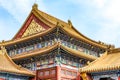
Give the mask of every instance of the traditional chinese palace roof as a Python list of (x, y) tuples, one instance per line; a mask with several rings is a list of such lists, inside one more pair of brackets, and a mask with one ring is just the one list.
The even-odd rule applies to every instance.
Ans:
[[(59, 29), (59, 31), (60, 31), (66, 34), (71, 37), (71, 39), (73, 38), (84, 43), (90, 47), (92, 49), (96, 48), (100, 51), (104, 51), (115, 48), (113, 47), (115, 46), (105, 44), (102, 42), (97, 42), (93, 40), (90, 39), (79, 32), (75, 29), (70, 20), (68, 20), (68, 23), (54, 17), (39, 10), (37, 4), (34, 4), (30, 13), (28, 17), (20, 29), (14, 37), (14, 38), (8, 41), (4, 41), (0, 42), (0, 46), (4, 46), (7, 50), (8, 52), (8, 48), (10, 50), (12, 48), (19, 48), (19, 46), (23, 46), (28, 43), (25, 41), (31, 41), (31, 44), (33, 41), (31, 40), (38, 38), (40, 38), (49, 34)], [(49, 46), (34, 50), (28, 52), (24, 52), (19, 54), (13, 55), (11, 57), (13, 61), (24, 59), (31, 58), (35, 56), (42, 55), (40, 54), (45, 54), (57, 48), (60, 48), (78, 57), (90, 60), (91, 61), (92, 61), (98, 58), (92, 55), (86, 54), (83, 52), (78, 51), (71, 48), (65, 46), (58, 42), (57, 42), (53, 45)], [(24, 43), (23, 45), (20, 43)], [(30, 74), (29, 71), (28, 73)]]
[[(37, 4), (34, 4), (32, 9), (28, 17), (23, 25), (16, 35), (15, 35), (13, 39), (8, 41), (4, 41), (4, 44), (1, 44), (0, 42), (0, 45), (4, 45), (3, 46), (15, 44), (21, 42), (32, 39), (32, 38), (43, 36), (54, 30), (54, 29), (58, 27), (64, 31), (64, 32), (72, 37), (76, 38), (77, 40), (81, 40), (85, 42), (101, 48), (104, 49), (113, 48), (113, 46), (104, 44), (105, 43), (98, 41), (100, 42), (97, 42), (93, 40), (90, 39), (79, 32), (74, 28), (70, 20), (68, 20), (68, 23), (54, 17), (39, 10), (38, 11)], [(35, 30), (33, 29), (32, 31), (31, 27), (32, 29), (32, 25), (36, 25), (36, 29)], [(45, 28), (44, 28), (41, 26), (45, 26)], [(38, 24), (41, 23), (41, 25)]]
[(1, 49), (0, 52), (0, 72), (5, 72), (10, 73), (23, 75), (30, 76), (35, 76), (35, 74), (27, 69), (24, 68), (15, 64), (12, 60), (8, 55), (6, 52), (6, 49), (5, 48), (1, 47), (2, 48), (4, 49)]
[(92, 62), (88, 65), (87, 66), (80, 69), (80, 72), (83, 73), (89, 73), (96, 72), (109, 71), (116, 70), (120, 70), (120, 48), (116, 49), (114, 49), (104, 53), (102, 56), (102, 57), (99, 58)]
[(72, 54), (73, 55), (84, 58), (85, 59), (94, 60), (98, 58), (96, 57), (91, 55), (85, 54), (76, 50), (72, 49), (62, 45), (62, 44), (58, 42), (59, 43), (56, 43), (53, 45), (42, 48), (29, 52), (30, 53), (27, 52), (15, 55), (16, 56), (12, 56), (13, 61), (14, 60), (25, 59), (23, 58), (33, 57), (33, 54), (35, 56), (43, 54), (46, 54), (51, 51), (57, 48), (60, 48)]

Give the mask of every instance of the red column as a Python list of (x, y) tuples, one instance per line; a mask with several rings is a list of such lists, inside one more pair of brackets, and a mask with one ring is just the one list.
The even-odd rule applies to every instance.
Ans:
[(56, 66), (56, 80), (61, 80), (61, 70), (60, 66)]
[(120, 80), (120, 76), (119, 75), (118, 80)]
[(6, 79), (0, 78), (0, 80), (4, 80)]
[(80, 73), (78, 73), (76, 80), (81, 80), (80, 75)]
[(89, 74), (87, 74), (89, 80), (93, 80), (91, 75)]

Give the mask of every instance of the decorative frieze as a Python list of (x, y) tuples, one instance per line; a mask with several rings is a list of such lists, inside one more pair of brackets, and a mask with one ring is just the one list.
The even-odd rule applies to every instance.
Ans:
[(22, 36), (23, 37), (31, 35), (36, 33), (41, 32), (45, 30), (45, 28), (44, 28), (36, 22), (35, 21), (34, 19), (33, 19), (26, 30)]

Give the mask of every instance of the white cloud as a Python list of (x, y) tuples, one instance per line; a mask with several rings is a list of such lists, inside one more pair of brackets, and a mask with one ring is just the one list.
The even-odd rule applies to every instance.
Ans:
[[(83, 23), (78, 21), (78, 24), (83, 25), (85, 25), (80, 27), (85, 27), (87, 27), (82, 29), (89, 29), (85, 31), (90, 31), (89, 26), (86, 26), (86, 22), (88, 21), (93, 24), (96, 24), (91, 28), (93, 28), (97, 27), (97, 31), (93, 33), (96, 35), (93, 39), (98, 40), (105, 41), (107, 43), (117, 43), (117, 46), (120, 45), (119, 43), (118, 45), (118, 40), (120, 43), (119, 35), (120, 37), (120, 31), (119, 33), (120, 25), (120, 4), (119, 6), (120, 0), (65, 0), (68, 2), (67, 4), (72, 3), (72, 4), (76, 4), (79, 7), (85, 7), (82, 9), (85, 9), (85, 14), (82, 14), (82, 18), (86, 18)], [(0, 6), (1, 6), (5, 9), (17, 20), (21, 23), (23, 23), (23, 22), (28, 15), (35, 0), (4, 0), (0, 0)], [(37, 0), (37, 2), (39, 5), (39, 9), (44, 10), (46, 10), (46, 5), (43, 1), (44, 0)], [(81, 10), (76, 11), (81, 15)], [(73, 20), (74, 16), (74, 11), (72, 16), (71, 14), (70, 17), (71, 15)], [(49, 6), (52, 7), (53, 7), (54, 4), (52, 3), (53, 4)], [(58, 3), (60, 2), (56, 3), (55, 4), (56, 5), (60, 4)], [(64, 10), (60, 9), (58, 9), (62, 11)], [(68, 16), (69, 16), (68, 14), (64, 14)], [(63, 6), (64, 6), (66, 3), (65, 2)], [(48, 7), (47, 7), (48, 10), (50, 8)], [(82, 28), (78, 29), (80, 30)], [(55, 12), (53, 15), (54, 16)], [(77, 23), (77, 20), (76, 21)]]
[(4, 39), (4, 40), (8, 40), (9, 38), (13, 37), (13, 35), (8, 34), (12, 32), (9, 31), (11, 31), (10, 27), (7, 26), (11, 24), (9, 24), (7, 23), (2, 21), (1, 19), (0, 22), (0, 41)]
[[(31, 8), (32, 10), (32, 5), (34, 4), (35, 0), (30, 0), (32, 1), (28, 0), (0, 0), (0, 6), (7, 10), (13, 17), (21, 23), (23, 23), (23, 22), (30, 12)], [(45, 9), (45, 7), (42, 1), (43, 0), (38, 0), (40, 1), (36, 2), (41, 4), (39, 6), (43, 9)]]
[[(10, 16), (8, 18), (6, 17), (6, 20), (3, 18), (4, 19), (0, 18), (0, 41), (4, 39), (4, 40), (8, 40), (12, 38), (17, 32), (18, 30), (21, 26), (27, 17), (30, 12), (31, 8), (32, 10), (32, 5), (34, 4), (35, 0), (0, 0), (0, 7), (2, 7), (2, 8), (6, 10), (4, 11), (8, 12), (7, 14), (10, 14), (8, 15), (7, 16)], [(45, 10), (45, 7), (42, 1), (43, 0), (38, 0), (40, 1), (36, 1), (39, 5), (40, 3), (39, 7), (43, 9), (41, 10)], [(6, 15), (2, 15), (5, 16), (7, 15), (5, 14)], [(2, 35), (4, 34), (5, 36)], [(10, 18), (11, 16), (11, 20)]]
[[(79, 5), (81, 5), (85, 6), (86, 12), (85, 16), (89, 16), (88, 19), (91, 18), (89, 19), (93, 21), (90, 22), (94, 21), (94, 23), (92, 23), (97, 25), (92, 28), (96, 27), (98, 28), (97, 32), (95, 34), (97, 35), (93, 37), (95, 38), (93, 39), (104, 41), (104, 42), (114, 44), (112, 43), (116, 44), (117, 47), (120, 46), (119, 41), (120, 43), (120, 30), (119, 32), (120, 28), (120, 0), (79, 0), (73, 1), (75, 0), (69, 0)], [(88, 27), (89, 29), (89, 26), (85, 26)]]
[(98, 11), (97, 14), (98, 16), (95, 17), (98, 19), (102, 18), (104, 20), (102, 21), (97, 20), (99, 21), (100, 28), (98, 33), (97, 31), (97, 36), (99, 37), (95, 37), (100, 40), (101, 39), (106, 42), (114, 44), (112, 43), (115, 43), (117, 47), (120, 46), (120, 44), (118, 44), (120, 41), (120, 37), (119, 39), (120, 35), (120, 31), (119, 33), (120, 25), (120, 4), (119, 6), (120, 1), (118, 0), (109, 0), (111, 1), (108, 0), (106, 4), (105, 3), (104, 7), (102, 7), (99, 11), (97, 10)]

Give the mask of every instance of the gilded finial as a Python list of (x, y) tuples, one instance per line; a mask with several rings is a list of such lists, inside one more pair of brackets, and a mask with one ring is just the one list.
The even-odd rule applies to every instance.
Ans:
[(58, 22), (57, 21), (56, 26), (61, 26), (60, 22)]
[(87, 65), (91, 64), (90, 63), (90, 61), (87, 61)]
[(35, 4), (31, 7), (34, 9), (38, 9), (38, 4), (34, 3)]
[(0, 47), (2, 45), (4, 45), (5, 41), (3, 39), (0, 43), (1, 43)]
[(23, 68), (21, 67), (23, 66), (19, 65), (18, 64), (19, 68)]
[(1, 50), (3, 54), (7, 53), (7, 52), (4, 46), (1, 46)]
[(72, 23), (71, 20), (68, 20), (68, 24), (70, 28), (72, 27)]
[(6, 41), (2, 40), (2, 44), (3, 43)]
[(105, 54), (100, 55), (102, 56), (104, 56), (108, 55), (108, 51), (107, 49), (104, 53)]
[(57, 20), (56, 25), (59, 25), (59, 22)]

